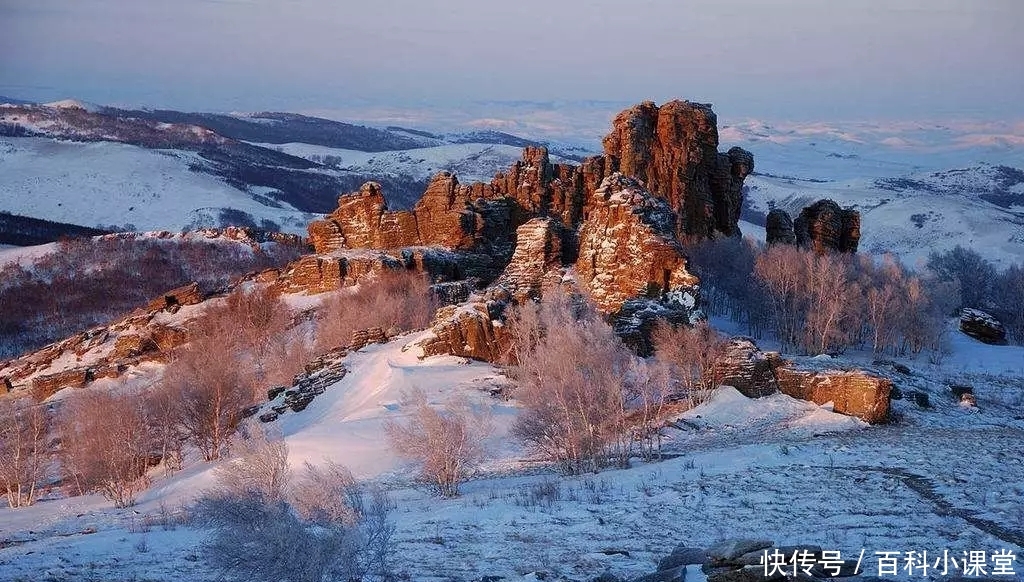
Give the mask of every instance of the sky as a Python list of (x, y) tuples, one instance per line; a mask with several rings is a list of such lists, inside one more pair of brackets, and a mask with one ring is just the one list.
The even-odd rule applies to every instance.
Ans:
[(0, 95), (42, 101), (72, 98), (95, 103), (213, 111), (357, 111), (361, 109), (486, 110), (488, 104), (564, 108), (680, 98), (712, 103), (721, 117), (799, 120), (932, 119), (952, 118), (1003, 119), (1024, 117), (1024, 33), (1024, 0), (127, 0), (0, 0)]

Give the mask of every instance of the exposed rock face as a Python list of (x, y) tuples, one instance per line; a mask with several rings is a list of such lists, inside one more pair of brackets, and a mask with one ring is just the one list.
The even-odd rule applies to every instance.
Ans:
[(516, 246), (511, 260), (496, 283), (505, 287), (517, 301), (539, 298), (547, 279), (561, 279), (561, 274), (563, 241), (569, 235), (557, 220), (549, 218), (535, 218), (525, 223), (516, 230)]
[(749, 398), (756, 398), (769, 395), (779, 390), (774, 369), (781, 364), (777, 354), (766, 354), (748, 337), (735, 337), (726, 341), (720, 357), (716, 363), (716, 369), (720, 384), (732, 386)]
[(753, 155), (739, 148), (734, 148), (726, 154), (718, 154), (717, 119), (710, 106), (686, 101), (671, 101), (659, 107), (651, 102), (645, 102), (620, 113), (613, 122), (613, 130), (603, 141), (607, 161), (606, 175), (616, 171), (643, 181), (648, 189), (666, 200), (677, 215), (676, 234), (709, 239), (718, 232), (728, 235), (736, 234), (743, 179), (753, 170)]
[(825, 371), (803, 370), (787, 366), (775, 368), (775, 374), (781, 392), (793, 397), (821, 404), (833, 402), (835, 412), (857, 417), (871, 424), (886, 423), (889, 418), (890, 393), (892, 389), (892, 383), (889, 379), (873, 375), (863, 371)]
[(492, 362), (501, 361), (508, 351), (510, 339), (502, 324), (492, 318), (487, 305), (483, 300), (471, 301), (470, 303), (443, 307), (438, 310), (432, 325), (433, 336), (421, 343), (424, 357), (448, 354)]
[(165, 309), (173, 311), (178, 309), (183, 306), (194, 305), (202, 302), (205, 298), (199, 288), (198, 283), (191, 283), (168, 292), (150, 302), (146, 307), (147, 310), (153, 311)]
[(794, 227), (797, 244), (802, 247), (811, 249), (821, 254), (832, 252), (857, 252), (860, 236), (860, 213), (851, 209), (842, 209), (834, 201), (825, 199), (817, 202), (803, 209), (794, 222)]
[(793, 221), (787, 212), (777, 208), (772, 210), (767, 214), (766, 223), (766, 241), (768, 245), (781, 244), (796, 245), (796, 236)]
[(964, 308), (961, 313), (959, 327), (962, 332), (984, 343), (996, 345), (1003, 345), (1007, 343), (1005, 327), (993, 316), (981, 310), (970, 308)]
[(679, 302), (681, 307), (692, 309), (695, 305), (682, 306), (683, 298), (675, 295), (693, 288), (698, 282), (697, 278), (688, 272), (682, 248), (671, 232), (676, 216), (664, 201), (652, 195), (636, 180), (620, 174), (615, 174), (605, 179), (590, 199), (585, 219), (579, 230), (579, 254), (575, 266), (577, 276), (582, 286), (589, 290), (599, 309), (607, 314), (618, 311), (627, 300), (640, 296)]

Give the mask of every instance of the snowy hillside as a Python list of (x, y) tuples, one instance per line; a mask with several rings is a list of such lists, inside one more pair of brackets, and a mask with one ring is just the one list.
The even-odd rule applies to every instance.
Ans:
[[(383, 152), (368, 152), (338, 149), (299, 143), (277, 144), (254, 144), (264, 147), (275, 148), (292, 155), (320, 162), (329, 161), (331, 166), (349, 172), (359, 173), (371, 176), (399, 176), (425, 181), (440, 171), (448, 171), (456, 174), (461, 183), (490, 182), (496, 172), (504, 170), (522, 158), (522, 148), (517, 146), (474, 142), (469, 143), (447, 144), (414, 149)], [(551, 163), (576, 163), (572, 160), (552, 155)]]
[[(178, 150), (151, 150), (130, 145), (107, 142), (69, 142), (43, 138), (26, 137), (22, 138), (0, 138), (0, 208), (12, 213), (89, 226), (117, 226), (116, 230), (174, 230), (221, 225), (221, 214), (231, 210), (246, 213), (257, 224), (269, 219), (286, 232), (304, 233), (311, 216), (282, 205), (278, 207), (259, 203), (254, 197), (209, 174), (192, 171), (190, 167), (199, 162), (195, 153)], [(254, 187), (252, 194), (264, 194)]]
[[(969, 550), (1024, 552), (1020, 485), (1024, 480), (1024, 416), (1020, 415), (1023, 348), (987, 346), (956, 334), (950, 359), (942, 365), (906, 359), (910, 372), (897, 378), (897, 385), (905, 394), (917, 390), (930, 397), (927, 409), (908, 399), (893, 401), (898, 423), (871, 427), (818, 406), (779, 395), (751, 401), (730, 388), (720, 388), (709, 402), (684, 414), (666, 434), (666, 459), (591, 475), (564, 477), (521, 460), (521, 452), (498, 433), (487, 473), (465, 485), (460, 499), (438, 500), (410, 485), (379, 432), (384, 418), (402, 418), (401, 393), (415, 386), (426, 391), (435, 404), (445, 396), (464, 394), (491, 406), (503, 425), (516, 410), (483, 392), (501, 379), (494, 367), (447, 357), (419, 360), (415, 334), (351, 355), (350, 373), (300, 413), (288, 413), (278, 421), (289, 446), (291, 466), (332, 458), (387, 486), (396, 505), (394, 570), (416, 580), (477, 580), (486, 575), (511, 580), (589, 580), (605, 571), (624, 578), (645, 574), (678, 543), (702, 547), (728, 537), (764, 538), (779, 544), (815, 544), (855, 559), (863, 549), (865, 576), (877, 574), (877, 552), (911, 550), (959, 556)], [(202, 559), (206, 531), (179, 522), (182, 507), (213, 482), (213, 466), (194, 460), (170, 479), (159, 475), (134, 510), (114, 510), (98, 496), (44, 501), (22, 510), (0, 509), (0, 578), (7, 580), (132, 580), (215, 580)], [(949, 382), (972, 384), (979, 408), (962, 408), (948, 392)], [(835, 364), (870, 362), (870, 356), (853, 354)]]
[(897, 125), (892, 127), (860, 124), (809, 124), (778, 128), (758, 121), (724, 127), (720, 133), (723, 144), (748, 148), (755, 154), (755, 173), (746, 179), (748, 194), (743, 233), (764, 240), (763, 218), (772, 204), (795, 216), (805, 205), (822, 198), (831, 198), (843, 206), (852, 206), (862, 213), (860, 250), (874, 253), (892, 252), (910, 266), (926, 258), (930, 251), (943, 251), (958, 244), (969, 246), (999, 265), (1024, 261), (1024, 136), (970, 133), (967, 128)]

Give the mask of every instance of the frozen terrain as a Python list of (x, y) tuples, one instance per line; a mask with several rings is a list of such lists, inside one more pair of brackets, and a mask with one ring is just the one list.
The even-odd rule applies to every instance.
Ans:
[[(350, 373), (300, 413), (288, 413), (278, 421), (290, 448), (292, 465), (331, 457), (389, 488), (396, 503), (396, 572), (416, 580), (477, 580), (486, 575), (516, 579), (534, 572), (569, 580), (589, 580), (605, 571), (627, 577), (651, 571), (659, 559), (679, 543), (701, 546), (726, 537), (763, 537), (781, 544), (812, 543), (854, 558), (864, 549), (866, 574), (872, 575), (874, 551), (926, 551), (930, 554), (974, 550), (1024, 552), (1024, 348), (987, 346), (956, 333), (952, 353), (940, 366), (921, 360), (901, 360), (912, 372), (894, 377), (899, 390), (927, 392), (932, 407), (922, 408), (907, 399), (893, 401), (896, 423), (872, 427), (821, 407), (780, 395), (750, 401), (730, 388), (720, 388), (707, 403), (688, 412), (665, 431), (665, 460), (567, 479), (524, 457), (501, 432), (516, 409), (485, 394), (487, 389), (504, 380), (496, 367), (447, 357), (419, 360), (415, 334), (349, 356)], [(135, 509), (114, 510), (98, 496), (47, 500), (23, 510), (0, 509), (0, 580), (216, 580), (202, 563), (203, 532), (178, 523), (174, 517), (212, 480), (212, 467), (194, 461), (170, 479), (159, 477)], [(383, 420), (402, 417), (402, 394), (414, 387), (424, 390), (433, 403), (453, 394), (464, 394), (492, 408), (499, 426), (486, 472), (464, 486), (461, 498), (442, 501), (411, 485), (402, 465), (388, 450), (379, 431)], [(962, 408), (948, 392), (949, 383), (973, 384), (979, 408)], [(868, 354), (852, 354), (837, 362), (872, 366)]]
[(131, 145), (108, 142), (71, 142), (39, 137), (0, 138), (0, 209), (11, 213), (88, 226), (115, 226), (117, 230), (178, 230), (221, 225), (220, 214), (226, 209), (245, 212), (257, 221), (271, 220), (287, 232), (304, 233), (311, 216), (278, 203), (277, 208), (259, 203), (250, 195), (209, 174), (192, 171), (189, 166), (202, 162), (195, 153), (178, 150), (151, 150)]

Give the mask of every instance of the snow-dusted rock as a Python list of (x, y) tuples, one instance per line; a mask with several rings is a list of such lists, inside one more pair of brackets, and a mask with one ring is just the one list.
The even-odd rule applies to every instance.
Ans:
[(981, 310), (972, 308), (964, 308), (961, 313), (959, 327), (962, 332), (984, 343), (996, 345), (1003, 345), (1007, 344), (1005, 328), (1002, 323), (990, 314)]

